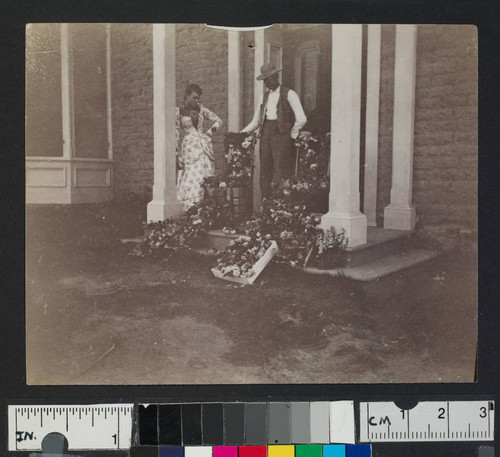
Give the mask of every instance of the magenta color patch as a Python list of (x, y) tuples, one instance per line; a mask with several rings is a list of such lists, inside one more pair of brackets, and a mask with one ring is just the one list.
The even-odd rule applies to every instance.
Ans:
[(236, 446), (214, 446), (213, 449), (213, 457), (237, 457), (238, 455), (238, 447)]

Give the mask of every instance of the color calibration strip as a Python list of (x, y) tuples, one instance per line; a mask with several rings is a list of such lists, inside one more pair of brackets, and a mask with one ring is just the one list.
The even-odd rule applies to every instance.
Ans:
[(371, 445), (367, 444), (349, 445), (294, 445), (244, 446), (192, 446), (140, 447), (130, 448), (130, 457), (372, 457)]
[[(199, 446), (239, 446), (243, 445), (254, 446), (304, 444), (355, 444), (355, 422), (353, 401), (336, 401), (331, 402), (253, 403), (228, 403), (139, 405), (140, 445)], [(274, 457), (284, 457), (279, 454)]]

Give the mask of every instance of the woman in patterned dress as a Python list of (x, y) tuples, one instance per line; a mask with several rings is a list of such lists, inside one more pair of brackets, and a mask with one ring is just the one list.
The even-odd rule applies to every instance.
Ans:
[[(184, 210), (203, 199), (203, 189), (200, 184), (205, 177), (214, 175), (214, 156), (211, 136), (222, 124), (221, 119), (215, 114), (199, 103), (202, 92), (201, 88), (195, 84), (191, 84), (186, 88), (184, 105), (176, 109), (176, 144), (179, 145), (179, 140), (182, 136), (181, 145), (178, 149), (178, 159), (179, 171), (177, 183), (177, 200), (184, 202)], [(204, 119), (212, 122), (211, 127), (204, 133)]]

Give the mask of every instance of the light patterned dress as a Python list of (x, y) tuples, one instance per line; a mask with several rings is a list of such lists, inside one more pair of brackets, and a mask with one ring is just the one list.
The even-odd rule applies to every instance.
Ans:
[(215, 114), (201, 104), (198, 116), (197, 126), (195, 126), (191, 117), (186, 115), (182, 115), (180, 109), (176, 107), (176, 144), (178, 145), (181, 137), (181, 145), (178, 151), (178, 155), (179, 163), (182, 169), (179, 170), (177, 182), (177, 199), (184, 203), (184, 209), (187, 209), (195, 203), (203, 199), (203, 190), (201, 186), (202, 180), (208, 176), (213, 176), (215, 171), (214, 164), (214, 156), (211, 136), (204, 133), (203, 124), (205, 119), (212, 121), (213, 123), (211, 127), (219, 128), (222, 124), (222, 120)]

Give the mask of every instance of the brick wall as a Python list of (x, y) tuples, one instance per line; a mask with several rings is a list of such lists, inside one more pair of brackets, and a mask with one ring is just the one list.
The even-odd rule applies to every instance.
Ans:
[[(176, 28), (177, 32), (176, 54), (176, 97), (178, 106), (182, 104), (184, 99), (184, 92), (187, 85), (194, 83), (199, 85), (203, 91), (201, 102), (209, 109), (218, 115), (222, 120), (224, 124), (213, 136), (213, 140), (215, 156), (216, 173), (221, 173), (223, 168), (224, 136), (227, 131), (228, 93), (228, 43), (227, 32), (210, 28), (200, 24), (178, 24)], [(204, 123), (205, 128), (210, 127), (210, 120)]]
[(128, 192), (132, 192), (139, 195), (150, 195), (153, 183), (153, 68), (152, 45), (152, 26), (139, 24), (112, 24), (111, 29), (112, 71), (113, 146), (114, 156), (114, 196)]
[[(475, 229), (477, 223), (477, 40), (475, 28), (466, 26), (419, 26), (417, 30), (417, 56), (413, 190), (413, 202), (416, 207), (419, 226), (456, 226)], [(394, 75), (394, 53), (395, 31), (394, 26), (382, 26), (381, 92), (377, 211), (379, 225), (383, 224), (383, 209), (390, 201), (392, 149), (392, 138)]]
[(415, 124), (414, 187), (413, 197), (420, 225), (456, 225), (475, 228), (477, 223), (477, 161), (478, 157), (477, 142), (477, 36), (475, 26), (423, 26), (418, 28)]
[[(112, 93), (113, 115), (113, 140), (115, 164), (114, 179), (115, 195), (129, 191), (141, 195), (150, 195), (153, 184), (153, 54), (152, 26), (137, 24), (114, 24), (111, 29), (112, 43)], [(177, 28), (176, 57), (176, 99), (178, 107), (183, 102), (185, 87), (191, 83), (198, 83), (203, 89), (202, 103), (224, 120), (224, 126), (213, 136), (217, 172), (221, 172), (223, 167), (224, 135), (227, 131), (227, 32), (215, 30), (202, 25), (178, 24)], [(208, 121), (205, 126), (210, 127)]]

